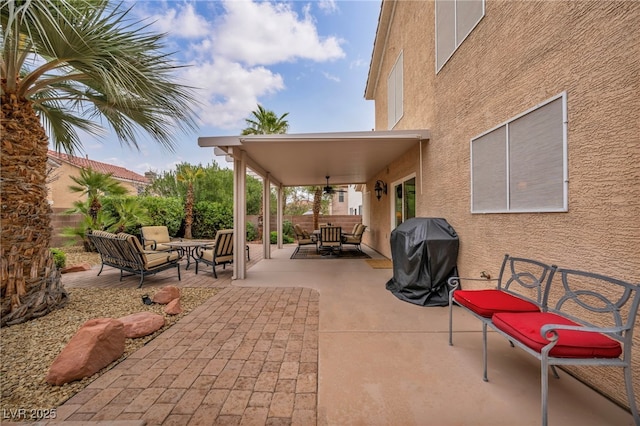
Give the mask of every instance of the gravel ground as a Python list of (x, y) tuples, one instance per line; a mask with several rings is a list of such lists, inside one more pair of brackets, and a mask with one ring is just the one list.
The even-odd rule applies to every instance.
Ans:
[(57, 248), (64, 252), (66, 256), (66, 267), (71, 266), (83, 263), (88, 263), (93, 266), (101, 264), (100, 259), (100, 255), (96, 252), (85, 252), (82, 246), (68, 246)]
[[(147, 289), (89, 289), (69, 288), (70, 300), (66, 306), (43, 317), (24, 323), (0, 329), (0, 337), (2, 344), (0, 357), (1, 361), (0, 378), (1, 387), (0, 400), (0, 410), (5, 413), (18, 409), (51, 409), (59, 406), (105, 372), (112, 368), (131, 354), (216, 293), (217, 289), (203, 288), (181, 288), (181, 305), (184, 311), (181, 315), (171, 316), (164, 314), (164, 305), (145, 305), (140, 301), (143, 294), (153, 295), (153, 290)], [(53, 386), (46, 383), (45, 378), (49, 368), (53, 361), (82, 324), (92, 318), (105, 317), (116, 318), (142, 311), (151, 311), (165, 316), (166, 324), (164, 328), (149, 336), (136, 339), (127, 339), (125, 353), (121, 358), (89, 378), (59, 386)], [(67, 265), (72, 265), (76, 260), (71, 263), (68, 258)]]

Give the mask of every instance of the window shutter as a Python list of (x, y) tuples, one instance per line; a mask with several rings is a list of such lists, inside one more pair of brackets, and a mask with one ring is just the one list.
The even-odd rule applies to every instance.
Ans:
[(563, 145), (562, 98), (556, 100), (515, 120), (509, 124), (510, 200), (512, 210), (551, 209), (559, 209), (563, 207)]
[(504, 211), (508, 208), (507, 199), (507, 177), (506, 140), (506, 127), (503, 126), (477, 139), (472, 142), (472, 212)]

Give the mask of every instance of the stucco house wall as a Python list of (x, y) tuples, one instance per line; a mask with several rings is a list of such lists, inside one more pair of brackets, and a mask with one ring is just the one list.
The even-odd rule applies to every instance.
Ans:
[[(427, 128), (431, 133), (430, 140), (382, 170), (366, 187), (373, 188), (376, 178), (387, 182), (412, 172), (417, 176), (417, 216), (446, 218), (459, 234), (461, 244), (458, 265), (462, 276), (480, 277), (481, 270), (496, 276), (504, 253), (533, 258), (567, 267), (598, 271), (634, 282), (640, 281), (640, 128), (640, 39), (638, 31), (640, 20), (640, 3), (611, 1), (508, 2), (487, 0), (483, 18), (437, 74), (435, 68), (435, 2), (384, 1), (383, 10), (395, 3), (392, 19), (380, 21), (376, 43), (386, 34), (383, 56), (381, 62), (372, 61), (372, 69), (379, 66), (378, 79), (368, 81), (367, 92), (375, 102), (376, 130), (387, 130), (387, 78), (399, 52), (403, 51), (404, 71), (404, 114), (394, 129)], [(549, 99), (564, 92), (567, 97), (568, 211), (556, 213), (519, 213), (471, 214), (470, 140)], [(571, 370), (578, 376), (625, 406), (626, 398), (620, 372), (615, 369), (580, 368)], [(381, 224), (378, 236), (372, 229), (367, 244), (389, 256), (390, 210), (388, 205), (373, 198), (369, 201), (372, 222)], [(640, 350), (633, 354), (636, 383), (640, 370)], [(640, 348), (640, 333), (636, 333), (635, 346)], [(391, 28), (382, 27), (388, 21)], [(640, 383), (635, 392), (640, 395)]]
[(72, 185), (77, 185), (70, 177), (78, 177), (82, 168), (89, 168), (101, 173), (112, 173), (112, 177), (118, 181), (127, 191), (128, 195), (138, 195), (139, 191), (145, 187), (150, 183), (148, 178), (121, 167), (87, 159), (49, 151), (49, 157), (48, 164), (49, 174), (47, 179), (48, 195), (48, 200), (52, 207), (56, 211), (72, 208), (75, 201), (86, 201), (86, 196), (79, 193), (71, 192), (68, 188)]

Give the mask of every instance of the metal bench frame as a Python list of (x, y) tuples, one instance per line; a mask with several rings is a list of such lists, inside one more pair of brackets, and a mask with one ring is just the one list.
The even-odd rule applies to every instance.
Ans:
[[(539, 334), (549, 342), (540, 352), (530, 348), (507, 333), (497, 328), (490, 319), (477, 315), (465, 307), (460, 305), (483, 322), (483, 331), (484, 380), (487, 381), (486, 370), (486, 328), (490, 327), (508, 340), (512, 346), (516, 346), (540, 361), (541, 369), (541, 413), (543, 426), (548, 425), (548, 369), (551, 368), (555, 376), (559, 379), (554, 366), (573, 365), (614, 366), (623, 368), (626, 391), (630, 410), (636, 425), (640, 426), (640, 417), (634, 394), (632, 375), (632, 355), (633, 333), (640, 304), (640, 286), (604, 275), (580, 270), (552, 267), (546, 279), (542, 300), (538, 300), (542, 311), (556, 314), (575, 322), (580, 326), (552, 324), (543, 325)], [(558, 330), (578, 330), (583, 332), (603, 334), (621, 343), (623, 352), (619, 358), (571, 358), (550, 356), (550, 352), (558, 342)], [(612, 326), (600, 326), (589, 320), (593, 315), (600, 318), (607, 317)], [(506, 255), (498, 281), (499, 285), (504, 278), (503, 273), (510, 258)], [(453, 276), (449, 281), (450, 285), (458, 286), (463, 278)], [(453, 289), (450, 294), (450, 315), (454, 302)], [(608, 289), (606, 294), (596, 291), (596, 288)], [(452, 345), (451, 331), (452, 317), (450, 316), (450, 345)], [(550, 307), (550, 298), (553, 293), (554, 305)], [(588, 288), (582, 285), (585, 281), (591, 283)], [(511, 281), (515, 271), (511, 269)], [(578, 309), (584, 314), (578, 316)]]

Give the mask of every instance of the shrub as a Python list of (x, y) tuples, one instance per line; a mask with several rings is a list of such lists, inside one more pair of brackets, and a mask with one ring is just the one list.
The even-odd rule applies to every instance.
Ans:
[[(273, 244), (277, 244), (277, 232), (275, 231), (271, 231), (270, 236), (270, 243)], [(283, 244), (287, 244), (295, 242), (293, 238), (287, 235), (283, 234)]]
[(185, 214), (183, 203), (179, 198), (165, 197), (157, 197), (146, 196), (142, 197), (138, 197), (141, 205), (146, 208), (151, 222), (144, 225), (161, 226), (167, 226), (170, 236), (176, 236), (180, 229)]
[(295, 232), (294, 227), (291, 221), (287, 220), (283, 222), (283, 227), (282, 231), (284, 236), (290, 237), (293, 241), (295, 234)]
[(135, 196), (125, 196), (123, 197), (105, 197), (103, 201), (103, 209), (109, 216), (113, 218), (114, 222), (109, 228), (110, 231), (115, 233), (124, 232), (135, 235), (140, 234), (140, 227), (151, 223), (151, 219), (148, 214), (147, 208), (141, 203), (139, 197)]
[(54, 248), (51, 248), (50, 250), (53, 256), (55, 265), (58, 269), (64, 268), (66, 265), (66, 255), (62, 250)]
[(257, 230), (253, 223), (251, 222), (247, 222), (246, 227), (247, 237), (247, 241), (255, 241), (257, 237)]
[(194, 207), (194, 214), (192, 228), (192, 232), (193, 238), (213, 239), (217, 231), (221, 229), (233, 229), (233, 214), (232, 207), (217, 202), (199, 201)]

